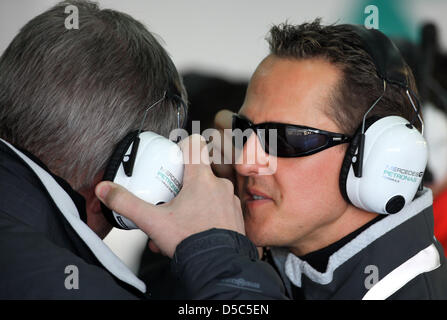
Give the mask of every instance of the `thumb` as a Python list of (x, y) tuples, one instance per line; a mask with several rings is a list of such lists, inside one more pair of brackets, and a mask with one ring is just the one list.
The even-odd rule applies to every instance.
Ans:
[(109, 181), (102, 181), (96, 186), (95, 191), (96, 196), (110, 209), (122, 215), (131, 220), (141, 229), (147, 233), (151, 232), (152, 227), (151, 227), (158, 218), (159, 212), (165, 210), (161, 207), (157, 207), (137, 197), (121, 186)]
[(215, 116), (214, 120), (214, 124), (217, 129), (231, 129), (232, 127), (232, 117), (234, 113), (229, 110), (223, 109), (218, 112)]
[(210, 162), (208, 149), (206, 141), (203, 137), (197, 134), (193, 134), (180, 142), (179, 146), (182, 150), (185, 167), (184, 168), (184, 174), (183, 178), (184, 184), (192, 177), (204, 172), (213, 174), (210, 166)]

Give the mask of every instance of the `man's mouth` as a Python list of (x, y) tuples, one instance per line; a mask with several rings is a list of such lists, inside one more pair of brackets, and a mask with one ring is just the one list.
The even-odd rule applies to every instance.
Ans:
[(252, 199), (255, 200), (259, 200), (268, 199), (264, 197), (263, 196), (253, 195), (252, 195)]
[(246, 200), (247, 205), (252, 205), (255, 203), (257, 204), (266, 203), (274, 200), (271, 197), (264, 193), (254, 189), (247, 189), (247, 196), (245, 200)]

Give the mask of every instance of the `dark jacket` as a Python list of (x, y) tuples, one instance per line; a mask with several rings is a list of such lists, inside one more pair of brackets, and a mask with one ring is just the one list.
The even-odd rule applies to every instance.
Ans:
[[(51, 174), (45, 165), (24, 150), (19, 151), (0, 139), (0, 299), (129, 299), (148, 298), (151, 290), (128, 269), (86, 225), (85, 200), (63, 180)], [(175, 275), (183, 280), (189, 298), (210, 299), (269, 299), (284, 298), (283, 289), (280, 279), (268, 264), (258, 261), (256, 247), (245, 237), (232, 231), (212, 229), (192, 236), (186, 239), (178, 246), (172, 261), (172, 269)]]
[(371, 225), (331, 255), (325, 272), (319, 272), (307, 263), (286, 250), (280, 248), (272, 250), (273, 259), (284, 281), (290, 296), (292, 292), (292, 284), (299, 288), (306, 299), (363, 299), (367, 300), (396, 299), (447, 299), (447, 266), (443, 249), (434, 236), (434, 227), (431, 190), (425, 188), (414, 200), (399, 213), (387, 216)]

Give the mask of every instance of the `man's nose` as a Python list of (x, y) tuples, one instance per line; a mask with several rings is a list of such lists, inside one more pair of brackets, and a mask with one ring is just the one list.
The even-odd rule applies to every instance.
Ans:
[(235, 159), (235, 168), (236, 172), (240, 175), (246, 176), (250, 176), (259, 174), (260, 169), (268, 167), (268, 160), (269, 156), (264, 150), (258, 137), (254, 132), (249, 137), (242, 150), (236, 150)]

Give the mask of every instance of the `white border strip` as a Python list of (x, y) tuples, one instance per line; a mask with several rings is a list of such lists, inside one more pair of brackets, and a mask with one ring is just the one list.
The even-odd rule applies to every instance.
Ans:
[(417, 276), (421, 274), (435, 270), (441, 265), (439, 252), (434, 244), (432, 244), (421, 251), (405, 262), (388, 274), (371, 288), (361, 300), (385, 300)]
[[(335, 270), (355, 255), (360, 252), (373, 242), (395, 228), (416, 215), (421, 214), (424, 210), (432, 205), (433, 201), (432, 191), (425, 187), (422, 194), (397, 214), (389, 215), (371, 226), (343, 247), (330, 256), (326, 272), (322, 273), (316, 270), (310, 265), (293, 254), (288, 252), (284, 267), (286, 275), (295, 286), (301, 287), (301, 277), (303, 273), (313, 281), (325, 285), (333, 281), (333, 274)], [(271, 252), (275, 255), (275, 250)]]
[(65, 191), (55, 180), (51, 175), (10, 144), (2, 139), (0, 141), (4, 143), (9, 147), (27, 163), (41, 181), (51, 196), (56, 205), (79, 236), (92, 251), (97, 258), (107, 270), (119, 279), (145, 293), (146, 291), (146, 285), (132, 273), (132, 272), (110, 249), (79, 217), (78, 211), (70, 196)]

